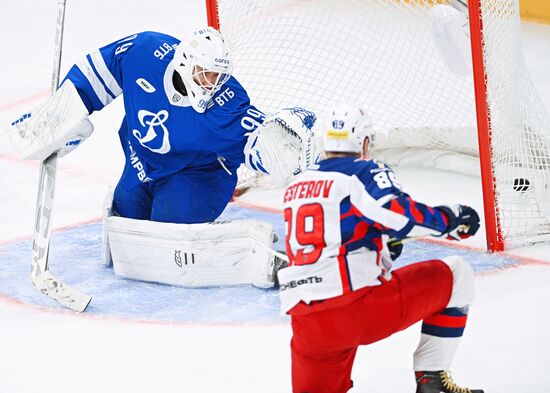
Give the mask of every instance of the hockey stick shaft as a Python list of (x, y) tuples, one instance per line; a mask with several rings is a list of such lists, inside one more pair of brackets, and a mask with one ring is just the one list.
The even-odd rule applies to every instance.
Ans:
[[(39, 175), (39, 184), (35, 216), (35, 222), (33, 238), (33, 255), (31, 273), (31, 279), (34, 286), (43, 293), (57, 301), (61, 304), (75, 311), (81, 312), (85, 310), (92, 298), (64, 284), (55, 278), (48, 270), (49, 247), (51, 235), (55, 188), (56, 176), (57, 153), (54, 153), (42, 162)], [(58, 0), (58, 13), (57, 20), (51, 88), (52, 94), (57, 90), (59, 84), (65, 12), (66, 0)]]
[(54, 51), (54, 56), (52, 73), (51, 86), (51, 90), (52, 94), (58, 89), (59, 85), (61, 62), (64, 27), (66, 0), (58, 0), (58, 13), (56, 27), (56, 31)]
[[(391, 247), (391, 246), (395, 246), (403, 244), (428, 237), (429, 236), (423, 235), (419, 236), (414, 236), (402, 238), (403, 239), (392, 238), (388, 240), (387, 245)], [(468, 232), (470, 226), (465, 224), (463, 224), (458, 227), (460, 232), (464, 232), (464, 233)]]
[[(36, 268), (36, 275), (48, 270), (48, 255), (51, 232), (56, 175), (57, 154), (54, 153), (41, 163), (39, 175), (39, 185), (36, 205), (34, 235), (33, 238), (33, 269)], [(51, 84), (50, 88), (52, 95), (57, 89), (59, 84), (65, 12), (66, 0), (58, 0), (58, 14), (57, 18)]]

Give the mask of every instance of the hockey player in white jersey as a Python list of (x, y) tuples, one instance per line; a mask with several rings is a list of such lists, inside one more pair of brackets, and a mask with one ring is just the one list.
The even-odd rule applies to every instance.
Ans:
[(206, 26), (182, 41), (163, 33), (143, 32), (118, 40), (86, 55), (71, 68), (58, 91), (44, 104), (13, 122), (9, 135), (22, 158), (43, 160), (55, 151), (61, 157), (74, 149), (92, 133), (93, 127), (87, 116), (109, 104), (118, 96), (123, 95), (125, 114), (118, 134), (126, 160), (122, 176), (106, 206), (104, 259), (108, 263), (113, 259), (115, 272), (126, 277), (186, 286), (225, 285), (250, 283), (260, 286), (273, 286), (274, 256), (268, 250), (272, 245), (273, 229), (270, 225), (253, 221), (205, 226), (218, 218), (233, 196), (237, 180), (237, 169), (243, 162), (251, 169), (274, 176), (282, 182), (310, 165), (313, 155), (313, 114), (301, 108), (284, 109), (266, 119), (264, 113), (252, 105), (244, 88), (232, 75), (233, 63), (227, 45), (217, 30)]
[(291, 346), (292, 356), (292, 384), (294, 393), (344, 393), (352, 387), (351, 372), (357, 347), (378, 341), (423, 320), (420, 342), (414, 356), (414, 369), (418, 393), (435, 393), (484, 392), (459, 387), (451, 379), (448, 371), (466, 324), (468, 309), (474, 297), (473, 272), (468, 263), (459, 257), (451, 257), (417, 263), (392, 271), (392, 261), (399, 256), (402, 246), (401, 239), (419, 236), (443, 236), (456, 240), (473, 236), (479, 228), (479, 216), (473, 209), (463, 205), (431, 207), (416, 201), (403, 191), (393, 171), (381, 162), (369, 159), (367, 153), (375, 138), (369, 117), (360, 107), (341, 105), (332, 110), (325, 120), (323, 139), (327, 158), (319, 162), (318, 168), (307, 170), (296, 177), (287, 187), (284, 194), (284, 217), (286, 225), (286, 246), (290, 264), (278, 273), (282, 311), (291, 315), (293, 334)]

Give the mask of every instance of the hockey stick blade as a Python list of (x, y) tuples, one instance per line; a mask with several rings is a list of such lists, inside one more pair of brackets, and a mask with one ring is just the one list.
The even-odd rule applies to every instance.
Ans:
[(31, 267), (31, 280), (34, 286), (44, 294), (50, 297), (66, 307), (75, 311), (80, 312), (84, 311), (91, 300), (91, 297), (83, 293), (64, 284), (50, 273), (48, 268), (49, 248), (55, 189), (56, 169), (57, 155), (53, 154), (42, 163), (39, 179), (39, 187), (37, 199), (37, 209), (35, 217), (35, 229), (33, 237), (33, 255)]
[(76, 312), (83, 312), (91, 301), (91, 297), (61, 282), (52, 275), (48, 269), (40, 274), (31, 277), (33, 285), (44, 294), (55, 300), (62, 305)]

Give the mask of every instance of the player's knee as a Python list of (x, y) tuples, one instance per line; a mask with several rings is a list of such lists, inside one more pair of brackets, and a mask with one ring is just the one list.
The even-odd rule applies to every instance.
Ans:
[(441, 260), (448, 265), (453, 275), (453, 287), (450, 300), (447, 306), (448, 308), (453, 307), (464, 307), (470, 305), (473, 301), (475, 293), (474, 286), (474, 273), (469, 263), (462, 258), (457, 256), (450, 256)]

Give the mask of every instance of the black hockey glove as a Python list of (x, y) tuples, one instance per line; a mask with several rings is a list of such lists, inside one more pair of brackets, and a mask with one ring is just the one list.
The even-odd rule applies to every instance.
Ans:
[(387, 243), (387, 245), (392, 261), (394, 261), (401, 255), (403, 248), (403, 244), (401, 240), (394, 239), (390, 239)]
[(398, 242), (396, 243), (388, 244), (388, 247), (392, 261), (394, 261), (401, 255), (403, 248), (403, 244), (402, 242)]
[(476, 211), (471, 207), (463, 205), (446, 205), (435, 207), (443, 212), (449, 219), (448, 226), (443, 235), (447, 235), (448, 240), (459, 240), (468, 238), (474, 235), (478, 230), (480, 226), (480, 218)]

